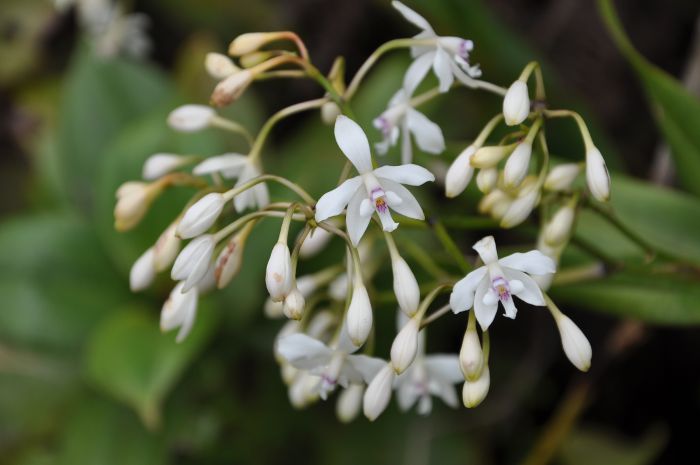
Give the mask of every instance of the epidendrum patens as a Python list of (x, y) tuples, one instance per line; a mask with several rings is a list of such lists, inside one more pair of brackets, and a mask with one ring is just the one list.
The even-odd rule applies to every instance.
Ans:
[[(311, 78), (325, 90), (324, 97), (290, 106), (275, 113), (254, 138), (241, 125), (221, 117), (210, 106), (186, 105), (172, 111), (167, 122), (177, 131), (192, 132), (213, 126), (245, 136), (251, 147), (248, 154), (225, 154), (204, 159), (173, 154), (155, 154), (145, 162), (142, 181), (124, 183), (117, 192), (116, 228), (124, 231), (136, 226), (163, 189), (183, 185), (200, 187), (199, 191), (131, 269), (130, 283), (134, 292), (149, 287), (156, 273), (171, 267), (171, 277), (177, 282), (161, 312), (161, 327), (165, 332), (179, 327), (177, 341), (183, 341), (195, 323), (198, 294), (227, 285), (241, 269), (244, 246), (256, 225), (265, 218), (281, 218), (281, 228), (267, 265), (265, 281), (270, 296), (264, 310), (269, 317), (289, 317), (273, 347), (293, 404), (302, 408), (342, 386), (336, 409), (341, 420), (351, 421), (361, 410), (372, 421), (380, 415), (396, 389), (400, 408), (407, 410), (417, 403), (419, 413), (429, 413), (433, 395), (455, 408), (459, 403), (454, 384), (463, 383), (462, 400), (465, 407), (476, 407), (486, 397), (490, 384), (488, 330), (501, 305), (507, 318), (516, 318), (516, 299), (549, 309), (560, 332), (564, 353), (579, 370), (589, 370), (592, 348), (581, 330), (546, 295), (561, 254), (572, 234), (578, 209), (587, 203), (608, 201), (611, 184), (605, 163), (580, 116), (573, 111), (548, 109), (541, 70), (536, 62), (528, 64), (508, 90), (480, 79), (481, 70), (468, 62), (473, 42), (457, 37), (439, 37), (424, 18), (397, 1), (392, 6), (422, 31), (413, 38), (389, 41), (373, 52), (346, 87), (340, 58), (326, 77), (312, 64), (302, 40), (292, 32), (248, 33), (235, 38), (228, 51), (238, 62), (215, 52), (206, 57), (205, 68), (218, 81), (211, 98), (213, 106), (231, 105), (255, 80), (278, 78)], [(420, 151), (439, 155), (446, 147), (441, 129), (415, 108), (423, 103), (460, 87), (488, 91), (503, 99), (503, 111), (489, 120), (473, 142), (457, 156), (444, 177), (445, 197), (454, 198), (464, 191), (477, 169), (476, 184), (484, 195), (478, 206), (480, 212), (491, 216), (505, 229), (520, 225), (538, 205), (543, 220), (536, 249), (499, 258), (493, 236), (484, 237), (472, 246), (482, 266), (471, 265), (440, 222), (428, 227), (421, 206), (407, 186), (420, 186), (436, 179), (428, 169), (413, 163), (413, 140)], [(337, 186), (316, 200), (294, 181), (264, 171), (260, 154), (274, 124), (291, 115), (319, 109), (324, 121), (334, 127), (335, 140), (347, 161)], [(400, 141), (401, 165), (376, 165), (367, 136), (353, 118), (352, 99), (366, 74), (387, 51), (408, 47), (414, 60), (404, 74), (403, 84), (373, 124), (379, 132), (376, 148), (381, 154)], [(467, 276), (425, 283), (423, 297), (415, 276), (392, 235), (402, 222), (434, 234)], [(387, 360), (375, 357), (368, 341), (374, 328), (372, 300), (366, 284), (388, 269), (376, 260), (383, 239), (389, 252), (399, 327)], [(578, 125), (585, 147), (585, 162), (552, 166), (547, 147), (544, 123), (549, 118), (571, 117)], [(455, 314), (470, 310), (460, 354), (425, 354), (426, 328), (451, 311)], [(333, 237), (346, 242), (346, 261), (306, 276), (297, 276), (298, 262), (320, 252)], [(282, 183), (295, 198), (291, 201), (270, 201), (266, 183)], [(440, 85), (424, 94), (413, 95), (432, 69)], [(501, 124), (514, 129), (498, 143), (488, 143), (493, 130)], [(299, 222), (304, 226), (289, 250), (290, 223)], [(449, 304), (428, 312), (440, 295), (450, 292)], [(429, 272), (440, 267), (425, 255), (419, 262)], [(293, 43), (296, 52), (271, 48), (273, 43)], [(534, 75), (535, 98), (531, 101), (528, 83)], [(585, 171), (586, 187), (573, 183)], [(182, 169), (194, 164), (191, 174)], [(181, 251), (182, 240), (191, 240)]]

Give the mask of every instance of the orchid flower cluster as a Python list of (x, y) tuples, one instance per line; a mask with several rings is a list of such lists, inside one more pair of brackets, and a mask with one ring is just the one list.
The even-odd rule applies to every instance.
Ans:
[[(548, 308), (559, 331), (565, 355), (581, 371), (589, 370), (592, 350), (586, 337), (546, 294), (583, 202), (607, 201), (611, 185), (605, 162), (578, 113), (547, 109), (542, 73), (537, 63), (528, 64), (508, 90), (480, 79), (481, 70), (469, 62), (474, 43), (463, 38), (438, 36), (424, 18), (396, 0), (391, 5), (421, 31), (414, 38), (393, 40), (377, 49), (346, 86), (340, 59), (326, 76), (313, 65), (302, 40), (292, 32), (249, 33), (238, 36), (229, 46), (229, 55), (210, 53), (204, 67), (218, 82), (211, 96), (211, 106), (183, 105), (168, 116), (168, 124), (177, 131), (193, 132), (214, 126), (246, 137), (251, 147), (247, 154), (229, 153), (204, 158), (164, 153), (154, 154), (145, 162), (142, 181), (127, 182), (118, 189), (114, 223), (119, 231), (134, 228), (163, 190), (183, 185), (199, 187), (197, 193), (148, 250), (133, 265), (129, 281), (134, 292), (149, 287), (157, 273), (169, 269), (175, 285), (161, 312), (161, 330), (179, 329), (176, 341), (183, 341), (195, 324), (199, 294), (227, 286), (243, 268), (243, 252), (255, 227), (263, 220), (281, 219), (281, 227), (266, 267), (265, 283), (269, 296), (263, 311), (272, 318), (287, 318), (273, 346), (293, 406), (304, 407), (342, 387), (337, 403), (338, 418), (349, 422), (361, 412), (372, 421), (385, 410), (395, 389), (401, 410), (416, 407), (421, 415), (431, 411), (433, 395), (452, 407), (460, 405), (454, 384), (462, 383), (462, 402), (468, 409), (481, 404), (490, 389), (489, 330), (501, 306), (507, 318), (516, 319), (518, 301)], [(446, 198), (453, 199), (464, 191), (477, 169), (476, 185), (483, 194), (478, 210), (496, 219), (502, 228), (512, 228), (526, 221), (538, 206), (542, 225), (536, 250), (499, 257), (493, 236), (485, 236), (474, 244), (475, 258), (469, 261), (442, 224), (427, 220), (415, 193), (437, 179), (431, 171), (413, 162), (413, 140), (420, 152), (438, 155), (446, 149), (442, 129), (415, 108), (421, 104), (459, 88), (478, 89), (493, 93), (503, 101), (503, 108), (453, 161), (443, 181)], [(324, 121), (332, 125), (339, 152), (348, 160), (336, 186), (316, 200), (296, 182), (265, 170), (262, 157), (265, 140), (277, 121), (302, 111), (319, 111)], [(379, 164), (365, 131), (354, 119), (351, 100), (366, 74), (384, 53), (408, 47), (413, 60), (386, 111), (375, 119), (376, 153), (383, 154), (399, 142), (401, 165)], [(323, 97), (293, 105), (274, 114), (254, 138), (240, 124), (219, 116), (214, 108), (232, 104), (258, 79), (309, 78), (319, 83)], [(552, 165), (544, 132), (547, 119), (570, 116), (578, 124), (586, 150), (584, 162)], [(374, 354), (376, 291), (373, 283), (390, 265), (393, 278), (392, 300), (396, 303), (398, 330), (388, 355)], [(469, 311), (460, 352), (434, 355), (426, 352), (426, 331), (444, 316)], [(396, 232), (400, 225), (434, 233), (461, 273), (448, 271), (428, 254), (415, 254)], [(325, 249), (332, 240), (343, 242), (346, 253), (336, 265), (304, 275), (297, 273), (304, 261)], [(435, 281), (421, 283), (403, 254), (410, 254), (415, 265), (442, 270)], [(267, 183), (280, 183), (295, 197), (292, 201), (270, 200)], [(439, 86), (423, 94), (413, 95), (432, 69)], [(499, 124), (513, 131), (496, 144), (488, 139)], [(534, 74), (536, 92), (531, 101), (528, 82)], [(301, 224), (299, 235), (290, 239), (291, 224)], [(277, 42), (294, 46), (294, 51), (272, 48)], [(585, 172), (586, 186), (575, 181)]]

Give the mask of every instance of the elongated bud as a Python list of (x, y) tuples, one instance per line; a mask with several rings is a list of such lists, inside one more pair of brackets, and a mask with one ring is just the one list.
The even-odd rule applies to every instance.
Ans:
[(344, 423), (348, 423), (354, 420), (359, 413), (362, 407), (364, 389), (364, 385), (352, 384), (339, 395), (336, 405), (336, 414), (339, 420)]
[(330, 101), (325, 103), (321, 106), (321, 118), (323, 123), (329, 126), (334, 125), (337, 118), (342, 112), (338, 105), (334, 101)]
[(177, 257), (171, 271), (171, 279), (179, 281), (184, 281), (183, 288), (183, 292), (186, 292), (200, 282), (205, 276), (210, 266), (215, 243), (213, 236), (208, 234), (200, 236), (192, 240), (180, 253)]
[(205, 232), (215, 223), (222, 211), (226, 201), (224, 197), (221, 193), (209, 193), (188, 208), (177, 227), (177, 233), (181, 238), (186, 239), (198, 236)]
[(390, 364), (387, 365), (381, 369), (369, 384), (364, 395), (363, 402), (363, 408), (364, 414), (370, 421), (374, 421), (386, 408), (391, 397), (392, 385), (394, 378), (394, 370)]
[(182, 342), (188, 335), (194, 323), (198, 302), (198, 289), (194, 288), (188, 291), (184, 291), (184, 283), (180, 282), (174, 288), (171, 292), (169, 297), (162, 307), (160, 318), (160, 323), (161, 331), (166, 332), (180, 326), (180, 330), (176, 338), (176, 342)]
[(318, 385), (318, 377), (303, 372), (298, 374), (297, 378), (290, 385), (288, 393), (290, 402), (294, 408), (300, 409), (304, 408), (318, 400), (318, 393), (316, 389)]
[(215, 270), (215, 277), (217, 288), (222, 289), (238, 274), (241, 268), (245, 243), (251, 229), (245, 229), (233, 236), (221, 251), (216, 261)]
[(490, 386), (490, 371), (488, 366), (484, 366), (480, 376), (477, 380), (473, 381), (466, 380), (463, 386), (462, 395), (463, 404), (468, 408), (473, 408), (481, 404), (488, 394)]
[(476, 183), (478, 188), (482, 193), (487, 194), (492, 191), (495, 187), (498, 180), (498, 170), (495, 168), (488, 168), (486, 169), (481, 169), (478, 173), (476, 177)]
[(578, 163), (567, 163), (565, 164), (558, 165), (551, 170), (547, 176), (544, 183), (544, 189), (552, 191), (566, 191), (570, 189), (574, 181), (582, 169)]
[(287, 32), (256, 32), (254, 33), (245, 33), (240, 35), (233, 40), (229, 46), (228, 53), (232, 56), (242, 56), (256, 51), (268, 43), (284, 38), (290, 34)]
[(354, 282), (353, 291), (350, 304), (347, 311), (346, 320), (348, 334), (353, 344), (358, 347), (362, 345), (366, 340), (372, 327), (373, 319), (371, 304), (366, 288), (361, 282)]
[(274, 301), (269, 297), (265, 302), (263, 307), (264, 313), (267, 317), (271, 319), (275, 319), (282, 318), (284, 315), (283, 309), (284, 309), (284, 301)]
[(418, 308), (420, 300), (420, 290), (416, 279), (409, 266), (404, 259), (397, 254), (395, 258), (392, 258), (393, 284), (394, 292), (401, 310), (409, 316), (413, 316)]
[(156, 272), (154, 264), (154, 252), (153, 248), (148, 248), (134, 263), (130, 271), (130, 288), (134, 293), (148, 288), (152, 283), (155, 277)]
[(316, 226), (307, 236), (300, 247), (299, 256), (304, 259), (309, 258), (317, 254), (324, 249), (333, 236), (333, 234), (322, 228)]
[(470, 158), (470, 163), (472, 167), (484, 169), (485, 168), (493, 168), (504, 158), (512, 152), (520, 144), (513, 144), (509, 145), (487, 146), (479, 148)]
[(459, 356), (460, 366), (466, 380), (475, 381), (481, 376), (484, 364), (484, 359), (479, 337), (476, 330), (476, 325), (470, 323), (465, 332)]
[(502, 191), (498, 189), (495, 189), (486, 194), (480, 201), (478, 205), (478, 211), (483, 214), (489, 214), (497, 203), (502, 202), (510, 202), (510, 197)]
[(571, 232), (575, 215), (575, 210), (573, 206), (569, 205), (565, 205), (558, 210), (544, 228), (544, 239), (547, 244), (551, 246), (555, 246), (563, 244), (568, 238)]
[(163, 271), (171, 265), (172, 265), (180, 250), (181, 242), (180, 238), (176, 234), (176, 229), (177, 223), (175, 222), (170, 225), (159, 237), (154, 246), (154, 265), (157, 272)]
[(158, 153), (149, 157), (144, 164), (142, 173), (142, 177), (147, 180), (155, 180), (165, 175), (190, 162), (193, 158), (169, 153)]
[(159, 183), (132, 182), (126, 182), (120, 186), (116, 193), (117, 200), (114, 211), (115, 223), (115, 229), (119, 231), (126, 231), (131, 229), (139, 223), (146, 213), (155, 197), (163, 190)]
[(501, 227), (506, 228), (514, 227), (522, 223), (527, 218), (538, 203), (540, 198), (539, 186), (534, 185), (528, 188), (522, 189), (520, 195), (512, 202), (503, 216), (500, 223)]
[(584, 372), (588, 371), (591, 365), (592, 351), (591, 345), (585, 335), (571, 319), (562, 313), (558, 313), (555, 317), (556, 324), (559, 330), (563, 349), (567, 357), (575, 367)]
[(420, 324), (420, 318), (411, 318), (399, 332), (392, 343), (391, 352), (391, 363), (396, 374), (401, 374), (412, 364), (416, 356), (418, 347), (418, 336)]
[(279, 52), (267, 51), (256, 51), (258, 52), (253, 52), (240, 57), (239, 61), (240, 65), (244, 68), (251, 68), (268, 60), (273, 57), (278, 56)]
[(517, 79), (509, 88), (503, 100), (503, 112), (505, 123), (509, 126), (517, 125), (523, 122), (528, 117), (530, 110), (530, 101), (526, 82)]
[(218, 53), (213, 53), (207, 53), (205, 60), (205, 69), (210, 76), (216, 79), (221, 80), (226, 78), (240, 70), (228, 56)]
[(532, 145), (526, 141), (522, 141), (515, 149), (506, 162), (504, 169), (504, 181), (506, 188), (515, 188), (519, 186), (527, 174), (528, 172), (532, 149)]
[(236, 101), (245, 91), (253, 81), (254, 75), (252, 71), (246, 69), (233, 74), (220, 82), (215, 88), (211, 96), (211, 103), (215, 106), (220, 107), (228, 105)]
[(286, 317), (293, 320), (299, 320), (302, 318), (305, 306), (305, 299), (299, 288), (293, 288), (287, 295), (284, 300), (283, 311)]
[(265, 279), (267, 288), (271, 298), (274, 301), (282, 301), (292, 291), (293, 281), (291, 259), (290, 251), (286, 243), (281, 242), (277, 242), (273, 249), (267, 265)]
[(209, 126), (210, 122), (216, 115), (215, 111), (210, 107), (202, 105), (187, 104), (179, 107), (172, 111), (169, 115), (167, 121), (170, 127), (181, 132), (194, 132), (199, 131)]
[(609, 200), (610, 196), (610, 177), (604, 160), (601, 153), (597, 148), (592, 146), (586, 151), (586, 178), (589, 190), (595, 199), (602, 202)]
[(468, 185), (474, 173), (474, 169), (469, 160), (476, 151), (475, 147), (471, 145), (462, 151), (450, 166), (445, 177), (445, 195), (449, 198), (453, 198), (462, 193)]

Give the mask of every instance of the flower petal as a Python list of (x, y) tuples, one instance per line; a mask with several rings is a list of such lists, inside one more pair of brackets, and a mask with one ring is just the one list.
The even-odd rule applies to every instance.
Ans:
[(487, 330), (490, 325), (493, 321), (496, 315), (498, 307), (498, 301), (490, 305), (483, 303), (484, 297), (489, 289), (489, 280), (482, 280), (476, 290), (474, 304), (474, 309), (476, 318), (483, 331)]
[(464, 376), (460, 368), (458, 355), (453, 354), (436, 354), (425, 357), (425, 365), (431, 377), (436, 377), (449, 383), (456, 383), (464, 381)]
[(454, 285), (453, 290), (450, 296), (450, 305), (454, 313), (459, 313), (470, 309), (474, 304), (474, 298), (477, 287), (486, 275), (487, 269), (484, 265), (469, 273)]
[(386, 362), (378, 358), (366, 356), (367, 355), (349, 355), (347, 358), (347, 365), (349, 365), (361, 375), (361, 379), (357, 382), (363, 382), (369, 383), (384, 366), (385, 366)]
[(553, 260), (537, 250), (533, 250), (526, 253), (514, 253), (499, 260), (499, 264), (503, 267), (511, 268), (517, 270), (536, 275), (541, 275), (554, 273), (556, 270), (556, 266)]
[(305, 334), (300, 333), (296, 333), (280, 338), (277, 343), (277, 352), (292, 365), (297, 368), (303, 370), (310, 370), (327, 365), (333, 355), (333, 351), (321, 342)]
[(418, 186), (430, 181), (434, 181), (435, 177), (430, 171), (425, 168), (415, 164), (405, 164), (396, 166), (386, 165), (378, 168), (374, 170), (374, 174), (379, 177), (398, 183), (414, 186)]
[(433, 70), (439, 81), (439, 88), (440, 92), (447, 92), (453, 83), (454, 77), (451, 66), (451, 56), (444, 50), (439, 47), (436, 51), (435, 57), (433, 63)]
[(202, 175), (225, 171), (229, 175), (233, 174), (234, 176), (241, 171), (242, 171), (248, 160), (248, 157), (244, 155), (235, 153), (227, 153), (222, 155), (210, 157), (206, 159), (194, 167), (193, 172), (196, 175)]
[(372, 170), (371, 154), (368, 140), (362, 128), (354, 121), (343, 115), (337, 117), (334, 131), (337, 144), (345, 155), (355, 167), (360, 174), (366, 173)]
[(402, 3), (396, 0), (392, 1), (392, 6), (404, 16), (404, 18), (415, 25), (419, 28), (423, 30), (433, 32), (432, 28), (426, 19), (419, 14)]
[(401, 184), (392, 181), (385, 178), (379, 178), (380, 183), (386, 192), (393, 192), (400, 199), (400, 203), (395, 202), (389, 197), (387, 198), (387, 202), (390, 208), (400, 214), (407, 217), (420, 220), (425, 219), (424, 214), (418, 202), (411, 192)]
[(322, 221), (333, 216), (340, 214), (353, 196), (360, 186), (362, 181), (361, 177), (358, 176), (345, 181), (339, 186), (323, 195), (316, 204), (316, 210), (315, 217), (316, 221)]
[(412, 95), (415, 90), (425, 77), (431, 67), (434, 60), (434, 53), (428, 53), (422, 54), (415, 58), (405, 73), (403, 81), (403, 87), (407, 95)]
[(445, 404), (453, 408), (457, 408), (459, 405), (459, 401), (453, 385), (438, 378), (431, 379), (428, 387), (431, 394), (441, 398)]
[(425, 115), (418, 111), (412, 108), (407, 111), (407, 122), (409, 130), (413, 133), (418, 147), (425, 152), (433, 154), (439, 154), (443, 152), (445, 148), (445, 141), (440, 127), (435, 123), (428, 119)]
[(399, 384), (397, 390), (397, 399), (399, 407), (402, 411), (407, 411), (414, 405), (418, 397), (418, 392), (413, 385), (410, 378), (410, 373), (404, 373), (397, 378)]
[(532, 305), (539, 306), (544, 306), (545, 304), (542, 292), (535, 280), (523, 272), (512, 269), (504, 268), (503, 271), (507, 280), (511, 281), (516, 280), (522, 281), (523, 289), (516, 293), (515, 294), (518, 298)]
[(364, 215), (360, 212), (362, 201), (368, 198), (365, 189), (357, 189), (349, 202), (346, 217), (346, 227), (349, 236), (353, 244), (357, 246), (368, 226), (372, 215), (372, 210), (366, 215)]

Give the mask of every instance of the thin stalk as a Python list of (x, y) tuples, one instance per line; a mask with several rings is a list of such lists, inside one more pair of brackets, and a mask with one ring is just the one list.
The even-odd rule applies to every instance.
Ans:
[(467, 273), (471, 271), (472, 267), (467, 261), (456, 244), (451, 237), (445, 227), (440, 221), (437, 221), (432, 224), (433, 230), (446, 251), (449, 253), (458, 265), (460, 269), (463, 273)]

